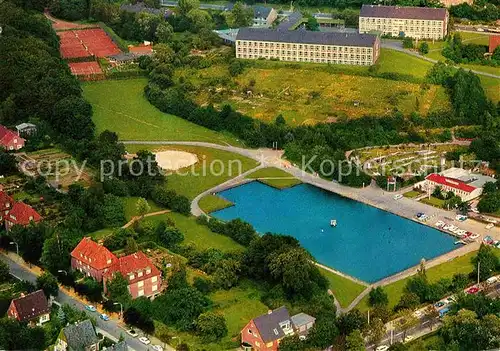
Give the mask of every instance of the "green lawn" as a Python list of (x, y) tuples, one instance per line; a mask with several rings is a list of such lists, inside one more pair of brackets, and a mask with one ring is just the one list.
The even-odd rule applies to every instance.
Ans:
[(208, 214), (234, 205), (233, 203), (219, 196), (210, 194), (205, 196), (200, 199), (199, 204), (200, 208), (206, 213)]
[[(125, 216), (128, 222), (133, 217), (138, 215), (136, 205), (139, 198), (140, 197), (124, 197), (126, 198), (122, 198), (124, 205), (125, 212)], [(152, 200), (148, 200), (149, 206), (150, 204), (150, 209), (149, 213), (160, 211), (164, 209), (155, 204)]]
[(89, 235), (92, 239), (97, 240), (102, 239), (112, 234), (118, 228), (105, 228), (100, 230), (99, 230), (89, 234)]
[(403, 74), (409, 74), (419, 78), (425, 78), (427, 72), (433, 65), (433, 63), (426, 61), (399, 51), (382, 48), (379, 59), (377, 63), (380, 67), (378, 72), (391, 72)]
[(432, 196), (429, 198), (426, 197), (422, 199), (421, 198), (420, 202), (436, 207), (441, 208), (443, 208), (445, 201), (446, 200), (439, 199)]
[(242, 246), (238, 244), (230, 238), (210, 231), (206, 226), (198, 224), (195, 217), (189, 216), (189, 217), (176, 213), (169, 213), (155, 216), (147, 217), (142, 221), (155, 225), (160, 221), (170, 218), (174, 222), (176, 227), (183, 233), (185, 238), (183, 244), (188, 244), (193, 243), (198, 249), (202, 250), (212, 248), (218, 249), (225, 252), (239, 250), (243, 250)]
[(228, 180), (233, 178), (244, 172), (256, 167), (258, 163), (251, 159), (226, 151), (203, 147), (185, 146), (165, 146), (143, 145), (128, 145), (126, 149), (130, 152), (135, 152), (142, 149), (147, 149), (155, 151), (162, 150), (179, 150), (193, 153), (197, 155), (199, 162), (193, 167), (189, 167), (181, 172), (173, 174), (167, 176), (167, 188), (174, 190), (178, 193), (186, 196), (191, 199), (195, 197), (199, 194)]
[[(427, 270), (427, 277), (430, 282), (435, 282), (442, 278), (452, 278), (454, 274), (460, 273), (469, 274), (473, 269), (471, 262), (471, 258), (476, 255), (476, 252), (472, 252), (463, 256), (456, 258), (451, 261), (440, 264)], [(398, 302), (404, 290), (405, 285), (409, 278), (406, 278), (383, 287), (388, 295), (389, 301), (389, 308), (393, 308)], [(358, 308), (363, 311), (368, 310), (368, 295), (359, 303)]]
[(169, 140), (202, 141), (223, 144), (229, 143), (239, 145), (235, 138), (198, 126), (183, 119), (172, 115), (163, 113), (150, 104), (144, 96), (143, 90), (147, 83), (147, 78), (138, 79), (116, 80), (109, 80), (93, 82), (87, 82), (82, 84), (85, 99), (91, 103), (93, 108), (93, 120), (97, 127), (97, 131), (101, 132), (107, 129), (118, 133), (121, 140)]
[(404, 197), (409, 198), (414, 198), (420, 195), (421, 193), (417, 191), (412, 190), (410, 191), (409, 191), (403, 194)]
[(301, 181), (297, 179), (290, 174), (278, 168), (272, 167), (268, 167), (257, 170), (246, 177), (252, 179), (257, 179), (263, 183), (276, 188), (281, 189), (288, 188), (296, 185), (301, 183)]
[(347, 307), (366, 287), (327, 270), (320, 268), (320, 270), (322, 273), (328, 280), (330, 284), (330, 288), (339, 302), (342, 307)]

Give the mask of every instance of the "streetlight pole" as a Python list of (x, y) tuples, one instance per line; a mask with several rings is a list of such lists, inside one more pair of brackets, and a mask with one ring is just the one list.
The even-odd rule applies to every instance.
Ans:
[(118, 302), (115, 302), (112, 304), (116, 305), (120, 305), (120, 313), (122, 320), (123, 318), (123, 307), (122, 303)]
[(19, 255), (19, 248), (17, 243), (13, 241), (11, 241), (10, 244), (12, 245), (16, 245), (16, 250), (18, 257)]

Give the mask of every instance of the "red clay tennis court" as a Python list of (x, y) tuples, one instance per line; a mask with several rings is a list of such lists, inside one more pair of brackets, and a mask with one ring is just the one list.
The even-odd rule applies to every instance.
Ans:
[(98, 63), (94, 61), (92, 62), (84, 62), (70, 63), (68, 64), (71, 70), (72, 74), (77, 75), (88, 75), (101, 74), (103, 73)]
[(93, 55), (97, 57), (104, 57), (117, 54), (121, 52), (115, 44), (102, 29), (92, 29), (76, 30), (57, 32), (57, 33), (60, 38), (60, 50), (62, 58), (74, 58), (91, 56)]

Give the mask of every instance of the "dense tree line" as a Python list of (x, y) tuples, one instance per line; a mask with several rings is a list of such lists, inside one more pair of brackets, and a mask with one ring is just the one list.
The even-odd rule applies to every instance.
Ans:
[(470, 5), (466, 3), (463, 3), (455, 6), (451, 6), (449, 10), (452, 16), (457, 18), (470, 20), (475, 21), (492, 22), (500, 18), (500, 9), (496, 0), (496, 5), (493, 0), (489, 3), (485, 1), (475, 1), (473, 5)]
[(446, 58), (456, 63), (475, 63), (496, 66), (500, 65), (500, 49), (497, 47), (490, 58), (485, 58), (485, 55), (488, 51), (488, 45), (468, 44), (464, 44), (459, 33), (455, 33), (454, 35), (447, 38), (446, 45), (443, 50), (442, 53)]

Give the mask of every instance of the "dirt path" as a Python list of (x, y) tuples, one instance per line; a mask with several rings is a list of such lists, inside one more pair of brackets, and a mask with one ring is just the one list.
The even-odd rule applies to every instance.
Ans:
[(123, 224), (122, 228), (127, 228), (129, 227), (138, 220), (142, 219), (142, 218), (154, 216), (172, 212), (170, 211), (172, 210), (161, 210), (163, 211), (159, 211), (146, 214), (143, 216), (136, 216), (132, 217), (132, 219), (124, 225)]

